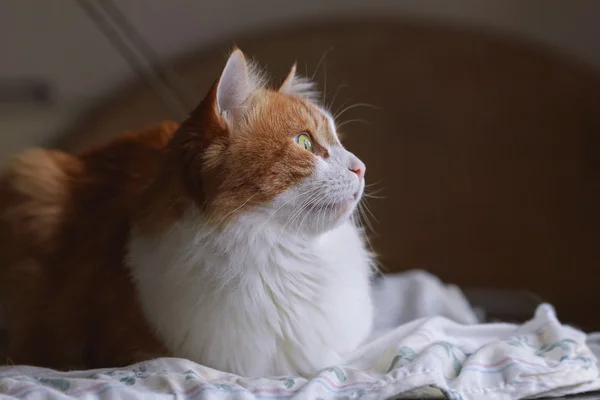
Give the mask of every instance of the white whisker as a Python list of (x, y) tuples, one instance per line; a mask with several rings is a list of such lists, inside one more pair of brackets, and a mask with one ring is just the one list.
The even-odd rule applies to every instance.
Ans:
[[(320, 201), (322, 201), (327, 195), (327, 193), (322, 193), (321, 196), (316, 198), (317, 199), (313, 201), (313, 204), (318, 205)], [(302, 226), (307, 217), (308, 217), (309, 213), (306, 213), (305, 215), (300, 222), (298, 228), (296, 232), (297, 234), (299, 233)]]
[(310, 188), (303, 192), (286, 201), (274, 211), (271, 214), (261, 226), (258, 230), (262, 230), (273, 216), (286, 205), (288, 204), (299, 197), (315, 191), (319, 189), (318, 187), (314, 188)]
[(302, 211), (303, 211), (308, 207), (310, 206), (310, 203), (313, 199), (318, 197), (319, 193), (318, 191), (314, 193), (313, 193), (298, 206), (290, 216), (288, 220), (284, 225), (284, 231), (288, 224), (292, 225), (290, 224), (295, 221), (295, 219), (301, 215)]
[(311, 76), (310, 80), (313, 81), (319, 68), (321, 64), (325, 59), (330, 52), (333, 51), (334, 47), (332, 46), (327, 50), (326, 50), (324, 54), (321, 57), (319, 61), (316, 66), (312, 76)]
[(353, 122), (360, 122), (368, 124), (370, 124), (370, 122), (364, 119), (351, 119), (338, 124), (336, 126), (338, 130), (345, 125), (346, 125)]
[(365, 198), (363, 205), (366, 210), (371, 216), (375, 221), (376, 223), (380, 223), (379, 222), (375, 216), (370, 209), (368, 205), (368, 202)]
[(371, 104), (367, 103), (356, 103), (354, 104), (346, 107), (339, 112), (334, 115), (334, 120), (336, 120), (349, 110), (359, 107), (365, 107), (375, 109), (379, 109), (379, 108)]
[(225, 215), (223, 218), (223, 219), (227, 219), (227, 218), (235, 213), (245, 206), (250, 200), (258, 194), (261, 192), (259, 191), (258, 191), (253, 194), (245, 201), (239, 206)]
[(348, 86), (345, 84), (340, 84), (335, 91), (332, 99), (327, 107), (330, 110), (332, 107), (341, 89), (345, 88)]

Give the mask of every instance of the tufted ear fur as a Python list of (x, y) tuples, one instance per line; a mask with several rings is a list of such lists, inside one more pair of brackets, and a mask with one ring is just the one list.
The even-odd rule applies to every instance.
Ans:
[(319, 94), (315, 89), (315, 84), (307, 78), (299, 76), (296, 73), (297, 67), (295, 62), (290, 71), (279, 89), (280, 92), (293, 96), (304, 98), (313, 101), (318, 100)]
[(236, 48), (231, 54), (225, 66), (218, 83), (216, 93), (216, 103), (219, 114), (223, 115), (228, 122), (233, 122), (237, 118), (244, 113), (249, 101), (254, 93), (263, 86), (263, 81), (257, 73), (253, 65), (249, 64), (241, 50)]

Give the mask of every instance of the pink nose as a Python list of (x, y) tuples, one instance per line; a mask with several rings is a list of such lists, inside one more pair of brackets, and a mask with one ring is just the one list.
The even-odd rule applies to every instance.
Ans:
[(355, 157), (353, 157), (348, 168), (349, 170), (357, 175), (360, 182), (364, 178), (366, 167), (364, 163), (362, 161)]

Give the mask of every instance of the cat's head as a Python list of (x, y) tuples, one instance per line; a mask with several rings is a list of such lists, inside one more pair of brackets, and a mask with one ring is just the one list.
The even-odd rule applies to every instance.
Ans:
[(219, 79), (202, 103), (182, 126), (178, 135), (178, 146), (183, 162), (188, 190), (195, 194), (209, 219), (217, 223), (226, 224), (243, 215), (251, 215), (258, 226), (276, 226), (296, 232), (320, 233), (332, 229), (350, 216), (360, 200), (365, 186), (365, 164), (343, 147), (337, 135), (335, 123), (330, 113), (316, 102), (312, 83), (304, 78), (297, 76), (295, 65), (279, 88), (273, 89), (267, 87), (263, 78), (254, 66), (248, 62), (241, 51), (236, 49), (231, 54)]

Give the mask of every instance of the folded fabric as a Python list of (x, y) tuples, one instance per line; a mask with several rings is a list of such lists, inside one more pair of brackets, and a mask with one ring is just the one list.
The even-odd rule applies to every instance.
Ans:
[(456, 285), (445, 284), (436, 276), (421, 270), (414, 270), (398, 274), (385, 275), (375, 282), (373, 293), (373, 298), (375, 307), (374, 336), (377, 336), (384, 332), (408, 322), (421, 318), (441, 316), (462, 324), (474, 324), (480, 321), (460, 289)]
[[(565, 395), (600, 389), (600, 380), (596, 357), (590, 348), (600, 349), (600, 335), (589, 335), (590, 346), (586, 345), (586, 334), (559, 323), (551, 306), (541, 305), (531, 320), (521, 326), (510, 324), (473, 324), (475, 317), (458, 288), (446, 286), (432, 276), (418, 271), (386, 277), (375, 286), (378, 336), (354, 352), (343, 365), (330, 367), (307, 379), (297, 377), (245, 378), (221, 372), (182, 359), (159, 359), (120, 369), (85, 371), (62, 373), (46, 369), (18, 366), (0, 368), (0, 397), (43, 399), (90, 398), (115, 399), (166, 399), (175, 396), (186, 399), (204, 398), (213, 399), (326, 399), (359, 398), (363, 399), (447, 397), (453, 399), (515, 399)], [(404, 321), (419, 316), (424, 317), (391, 329), (385, 322)]]

